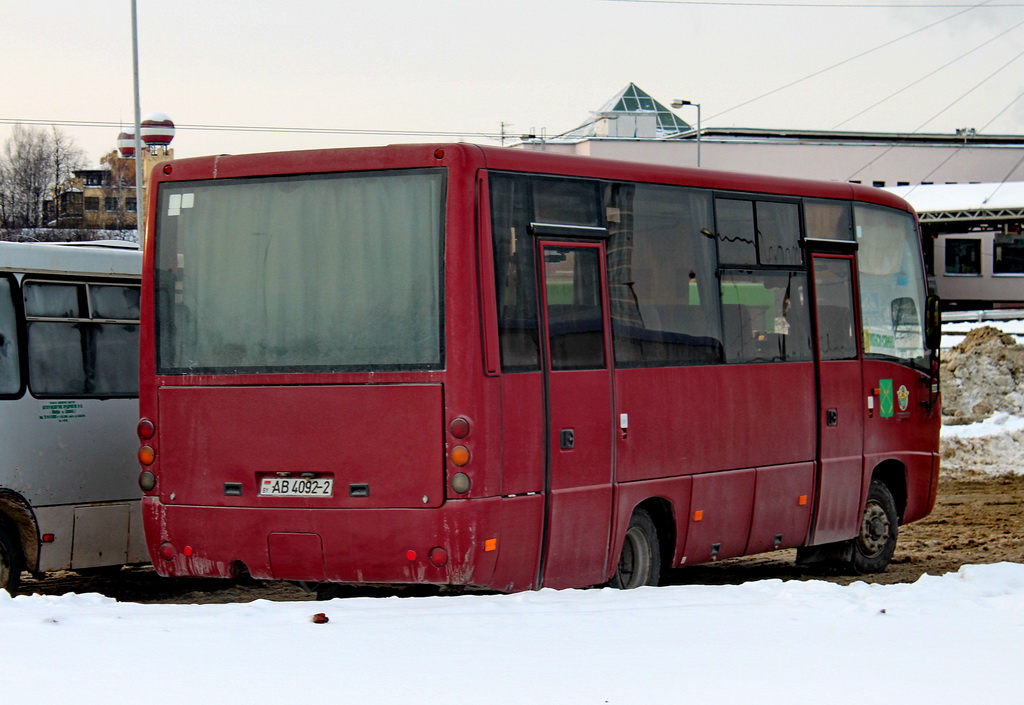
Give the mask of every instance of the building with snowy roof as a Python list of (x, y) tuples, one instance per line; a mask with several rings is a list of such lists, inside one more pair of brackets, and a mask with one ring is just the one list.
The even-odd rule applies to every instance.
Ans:
[(886, 189), (908, 201), (918, 212), (926, 251), (937, 291), (948, 309), (1024, 308), (1024, 182), (989, 182), (974, 184), (919, 185)]
[[(968, 128), (945, 134), (852, 132), (722, 127), (695, 126), (631, 82), (577, 128), (552, 136), (526, 136), (514, 147), (519, 148), (677, 166), (696, 166), (700, 154), (700, 167), (834, 181), (846, 181), (881, 187), (910, 186), (920, 184), (998, 182), (1011, 178), (1024, 178), (1024, 135), (987, 135)], [(673, 101), (689, 114), (699, 118), (699, 105), (685, 101)]]

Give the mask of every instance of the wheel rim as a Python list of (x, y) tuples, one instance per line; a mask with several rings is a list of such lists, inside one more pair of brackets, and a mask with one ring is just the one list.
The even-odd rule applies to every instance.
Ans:
[(889, 519), (881, 504), (874, 500), (869, 500), (865, 509), (858, 541), (861, 552), (868, 557), (873, 557), (879, 555), (885, 550), (890, 538), (890, 524)]
[(650, 571), (652, 558), (650, 548), (642, 530), (637, 527), (631, 527), (626, 534), (618, 571), (624, 589), (630, 589), (646, 584)]

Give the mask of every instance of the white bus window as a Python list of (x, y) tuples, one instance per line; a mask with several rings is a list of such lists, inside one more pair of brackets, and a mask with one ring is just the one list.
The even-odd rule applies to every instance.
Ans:
[(133, 396), (137, 394), (139, 373), (138, 362), (138, 325), (92, 324), (92, 341), (95, 351), (92, 370), (91, 390), (93, 394), (105, 396)]
[(37, 281), (24, 283), (29, 387), (33, 394), (41, 397), (68, 396), (126, 397), (137, 395), (139, 287), (99, 284)]
[(52, 318), (81, 318), (80, 285), (74, 284), (39, 283), (26, 283), (24, 287), (24, 295), (26, 316)]
[(35, 394), (48, 396), (59, 395), (83, 395), (86, 390), (86, 376), (83, 357), (81, 330), (78, 323), (49, 322), (30, 322), (28, 328), (28, 351), (30, 387)]
[(0, 278), (0, 394), (6, 395), (17, 394), (21, 389), (20, 376), (20, 357), (18, 343), (18, 331), (16, 314), (12, 294), (11, 280), (5, 278)]
[(139, 287), (123, 286), (107, 286), (91, 285), (90, 290), (90, 301), (93, 318), (104, 319), (125, 319), (138, 320), (140, 315), (140, 307), (139, 303), (140, 291)]

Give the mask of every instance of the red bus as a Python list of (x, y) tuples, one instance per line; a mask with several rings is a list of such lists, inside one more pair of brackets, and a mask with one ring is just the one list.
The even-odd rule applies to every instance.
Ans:
[(622, 588), (657, 583), (664, 569), (796, 546), (801, 561), (830, 560), (862, 573), (884, 570), (895, 548), (898, 525), (922, 518), (934, 507), (938, 474), (937, 302), (927, 296), (916, 217), (905, 201), (883, 191), (863, 187), (648, 165), (459, 144), (398, 146), (183, 159), (160, 164), (153, 175), (143, 275), (139, 477), (149, 549), (158, 573), (171, 576), (249, 576), (320, 584), (448, 585), (506, 591), (611, 584)]

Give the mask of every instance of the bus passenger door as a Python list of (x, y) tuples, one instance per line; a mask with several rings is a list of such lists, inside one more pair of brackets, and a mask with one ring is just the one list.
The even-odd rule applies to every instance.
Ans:
[(818, 495), (810, 543), (815, 545), (848, 539), (857, 534), (862, 513), (864, 398), (858, 349), (853, 256), (814, 254), (812, 258), (817, 336), (816, 355), (819, 402)]
[(604, 244), (539, 242), (539, 260), (542, 269), (538, 277), (543, 296), (547, 434), (546, 503), (546, 528), (541, 566), (540, 586), (559, 588), (604, 582), (611, 522), (612, 492), (612, 454), (613, 440), (611, 384), (606, 317)]

